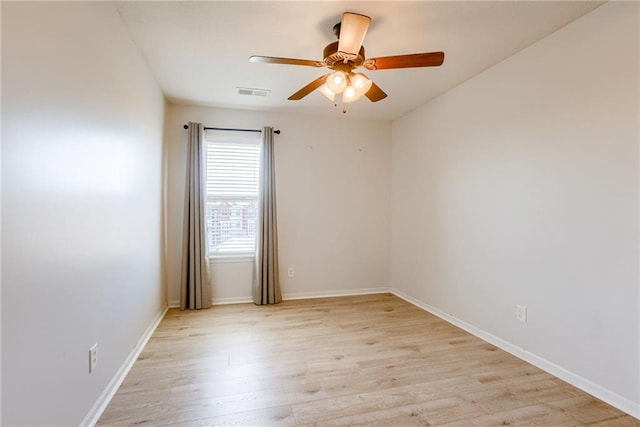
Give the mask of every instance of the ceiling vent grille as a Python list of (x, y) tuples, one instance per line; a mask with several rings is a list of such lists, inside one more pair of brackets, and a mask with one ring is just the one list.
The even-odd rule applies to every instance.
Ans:
[(270, 90), (263, 89), (247, 88), (237, 87), (237, 90), (238, 94), (243, 95), (256, 96), (261, 97), (265, 97), (269, 95), (270, 91)]

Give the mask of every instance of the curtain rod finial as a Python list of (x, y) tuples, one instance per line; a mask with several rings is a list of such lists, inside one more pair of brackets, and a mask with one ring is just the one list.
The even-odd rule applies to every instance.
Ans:
[(274, 132), (275, 134), (279, 134), (282, 132), (279, 130), (275, 130)]
[(186, 124), (182, 127), (184, 127), (184, 129), (188, 129), (188, 125)]

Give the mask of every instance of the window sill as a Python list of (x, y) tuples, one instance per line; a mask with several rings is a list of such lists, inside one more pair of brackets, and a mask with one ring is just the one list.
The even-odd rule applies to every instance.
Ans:
[(213, 256), (208, 258), (208, 262), (211, 264), (228, 263), (252, 263), (256, 257), (253, 255), (225, 255), (223, 256)]

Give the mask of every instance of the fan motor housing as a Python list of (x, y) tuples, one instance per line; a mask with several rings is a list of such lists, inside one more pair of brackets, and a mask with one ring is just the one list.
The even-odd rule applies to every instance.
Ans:
[(344, 63), (346, 58), (348, 64), (350, 64), (353, 68), (361, 66), (364, 62), (365, 58), (365, 49), (362, 45), (357, 56), (353, 57), (353, 55), (346, 54), (338, 51), (339, 42), (338, 41), (331, 43), (324, 48), (323, 54), (324, 62), (327, 66), (331, 68), (335, 65), (340, 63)]

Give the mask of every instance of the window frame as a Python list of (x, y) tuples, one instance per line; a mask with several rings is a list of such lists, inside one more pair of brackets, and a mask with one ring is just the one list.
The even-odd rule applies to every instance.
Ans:
[[(258, 195), (260, 179), (261, 134), (256, 132), (252, 133), (248, 132), (236, 131), (232, 132), (226, 131), (214, 131), (206, 130), (204, 136), (204, 154), (203, 158), (204, 168), (203, 166), (204, 174), (203, 178), (205, 190), (204, 192), (205, 214), (206, 248), (207, 259), (211, 262), (223, 262), (244, 261), (253, 259), (255, 255), (255, 240), (257, 236), (258, 204)], [(255, 180), (256, 190), (255, 197), (242, 196), (230, 197), (230, 199), (255, 201), (255, 223), (253, 239), (254, 243), (254, 247), (250, 250), (224, 253), (225, 252), (212, 251), (212, 246), (210, 243), (210, 219), (209, 204), (213, 201), (219, 201), (224, 198), (209, 193), (209, 155), (210, 145), (214, 144), (219, 145), (242, 145), (255, 146), (257, 149)]]

